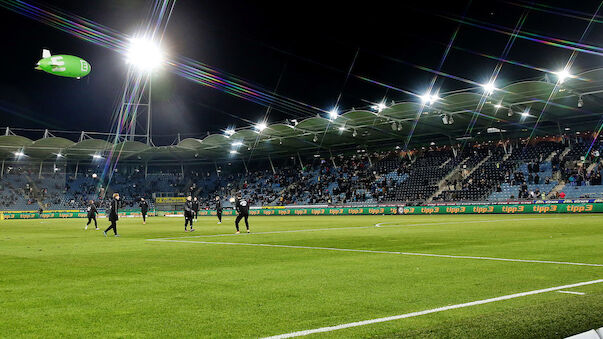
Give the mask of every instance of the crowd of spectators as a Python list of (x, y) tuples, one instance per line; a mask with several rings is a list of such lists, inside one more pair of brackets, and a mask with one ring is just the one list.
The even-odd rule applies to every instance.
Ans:
[(564, 140), (544, 140), (537, 143), (517, 140), (513, 144), (489, 143), (466, 145), (462, 148), (435, 147), (407, 152), (396, 150), (368, 152), (364, 150), (330, 157), (307, 158), (302, 165), (295, 159), (275, 165), (260, 164), (256, 169), (217, 167), (212, 171), (207, 167), (171, 169), (157, 167), (151, 174), (136, 166), (123, 166), (110, 173), (95, 175), (100, 168), (81, 168), (78, 174), (59, 172), (38, 174), (33, 167), (7, 168), (0, 183), (0, 208), (7, 209), (17, 206), (34, 209), (41, 208), (82, 208), (91, 200), (96, 200), (103, 207), (103, 198), (117, 191), (123, 198), (126, 207), (136, 207), (141, 197), (151, 201), (159, 193), (171, 196), (197, 196), (202, 207), (212, 208), (218, 195), (228, 204), (228, 199), (240, 191), (254, 205), (333, 204), (374, 203), (391, 202), (420, 203), (431, 199), (443, 201), (474, 201), (486, 199), (492, 192), (501, 192), (501, 185), (517, 186), (517, 198), (526, 199), (546, 197), (550, 192), (529, 188), (535, 185), (563, 182), (570, 186), (601, 185), (601, 174), (603, 167), (599, 154), (601, 143), (576, 140), (571, 145)]

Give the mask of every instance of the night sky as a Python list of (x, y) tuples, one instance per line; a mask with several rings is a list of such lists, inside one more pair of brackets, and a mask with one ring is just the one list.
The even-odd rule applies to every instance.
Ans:
[[(458, 29), (458, 34), (441, 70), (455, 76), (481, 83), (487, 81), (498, 62), (473, 53), (480, 53), (500, 57), (509, 39), (506, 35), (459, 23), (449, 19), (462, 17), (500, 26), (511, 32), (523, 13), (528, 14), (521, 30), (554, 38), (578, 42), (588, 23), (599, 5), (599, 1), (547, 1), (548, 8), (535, 3), (538, 10), (528, 8), (529, 2), (516, 1), (374, 1), (350, 2), (319, 1), (287, 2), (178, 0), (168, 26), (164, 45), (169, 55), (183, 55), (203, 62), (253, 83), (267, 90), (274, 90), (280, 76), (279, 94), (327, 110), (333, 108), (342, 89), (339, 107), (343, 110), (365, 107), (386, 97), (388, 101), (417, 100), (407, 94), (360, 79), (364, 77), (410, 92), (423, 93), (435, 75), (411, 64), (437, 69), (453, 33)], [(4, 34), (0, 60), (3, 70), (0, 79), (0, 126), (64, 130), (112, 131), (111, 116), (118, 105), (127, 67), (123, 56), (0, 7), (0, 29)], [(177, 132), (187, 136), (204, 136), (208, 131), (216, 133), (228, 126), (244, 127), (263, 118), (267, 108), (192, 82), (164, 70), (156, 75), (153, 84), (153, 132), (156, 145), (169, 143)], [(130, 35), (146, 17), (151, 1), (93, 0), (87, 1), (56, 1), (47, 3)], [(517, 38), (506, 59), (554, 71), (563, 68), (572, 51)], [(92, 74), (81, 80), (57, 77), (32, 69), (40, 58), (42, 48), (48, 48), (55, 54), (70, 54), (82, 57), (92, 65)], [(505, 63), (496, 82), (501, 85), (522, 79), (543, 77), (543, 72)], [(601, 67), (601, 57), (579, 53), (572, 72)], [(439, 76), (435, 84), (440, 93), (470, 87), (467, 83)], [(272, 110), (268, 118), (269, 123), (295, 118), (307, 117), (308, 113)], [(599, 46), (603, 40), (603, 24), (593, 23), (592, 29), (582, 43)], [(346, 75), (357, 51), (358, 55), (347, 83)]]

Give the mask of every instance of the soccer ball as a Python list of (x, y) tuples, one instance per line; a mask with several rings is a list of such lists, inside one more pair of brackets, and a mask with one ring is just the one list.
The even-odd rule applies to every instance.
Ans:
[(92, 178), (96, 179), (97, 178), (97, 174), (95, 173), (93, 173), (92, 176)]

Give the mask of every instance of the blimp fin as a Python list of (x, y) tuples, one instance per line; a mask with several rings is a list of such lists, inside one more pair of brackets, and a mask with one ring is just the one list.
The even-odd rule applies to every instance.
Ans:
[(51, 54), (49, 50), (47, 49), (43, 49), (42, 53), (42, 57), (44, 58), (48, 58), (51, 57)]

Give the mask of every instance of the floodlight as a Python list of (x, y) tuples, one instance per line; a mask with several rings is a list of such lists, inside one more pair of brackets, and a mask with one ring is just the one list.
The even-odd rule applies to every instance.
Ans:
[(163, 54), (158, 44), (149, 39), (137, 38), (130, 39), (130, 45), (127, 51), (127, 63), (132, 65), (143, 71), (151, 71), (161, 66), (164, 60)]
[(582, 108), (584, 104), (584, 102), (582, 98), (582, 96), (579, 96), (578, 100), (577, 105), (578, 108)]
[(17, 157), (21, 157), (25, 156), (24, 152), (21, 150), (19, 151), (14, 152), (14, 155)]
[(235, 141), (237, 142), (233, 142), (232, 145), (232, 146), (237, 147), (241, 146), (244, 144), (240, 141)]
[(332, 120), (336, 119), (338, 117), (338, 113), (337, 108), (333, 108), (330, 112), (329, 110), (329, 118)]
[(355, 129), (352, 134), (353, 137), (356, 137), (357, 136), (357, 132)]
[(63, 157), (62, 153), (58, 153), (56, 154), (57, 158), (62, 158)]
[(265, 128), (266, 130), (267, 126), (265, 122), (261, 122), (255, 125), (255, 129), (260, 132), (262, 132)]
[(101, 159), (102, 157), (102, 156), (98, 154), (94, 154), (93, 156), (92, 154), (93, 159)]
[(396, 131), (397, 129), (397, 125), (395, 121), (393, 123), (392, 121), (391, 127), (393, 131)]
[(343, 126), (342, 126), (338, 128), (340, 132), (341, 130), (342, 132), (346, 130), (347, 129)]
[(495, 104), (494, 107), (497, 109), (499, 109), (503, 106), (499, 104)]
[(371, 106), (371, 110), (372, 109), (378, 112), (378, 113), (387, 108), (386, 104), (383, 102), (376, 104)]
[(424, 104), (430, 105), (435, 102), (439, 100), (440, 98), (437, 94), (433, 94), (427, 93), (419, 97)]
[(231, 128), (227, 129), (224, 132), (225, 135), (229, 137), (230, 136), (232, 136), (235, 132), (235, 130)]
[(554, 73), (557, 77), (559, 83), (563, 83), (566, 79), (571, 77), (572, 76), (569, 72), (568, 70), (564, 69), (557, 72), (554, 72)]
[(316, 143), (318, 140), (318, 136), (315, 134), (313, 138), (313, 142)]
[(236, 154), (239, 153), (235, 150), (230, 150), (230, 154)]
[(522, 118), (523, 117), (527, 117), (530, 116), (530, 112), (529, 108), (525, 110), (521, 113)]
[(489, 95), (493, 93), (496, 89), (493, 82), (488, 82), (490, 83), (484, 84), (482, 86), (486, 95)]

